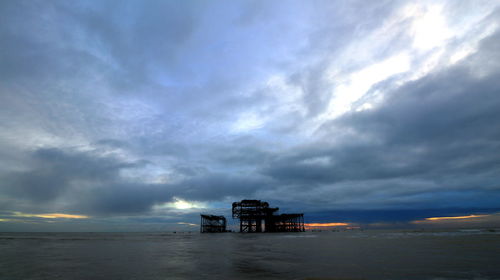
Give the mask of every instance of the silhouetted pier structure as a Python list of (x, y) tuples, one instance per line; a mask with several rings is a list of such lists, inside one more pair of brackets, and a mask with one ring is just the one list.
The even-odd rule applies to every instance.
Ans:
[[(242, 200), (242, 201), (232, 203), (232, 215), (233, 219), (240, 219), (240, 232), (246, 232), (250, 233), (257, 232), (301, 232), (305, 231), (303, 214), (285, 214), (277, 215), (279, 208), (271, 208), (268, 203), (258, 200)], [(264, 229), (262, 226), (264, 222)]]
[[(258, 200), (242, 200), (242, 201), (232, 203), (232, 218), (240, 220), (240, 232), (252, 233), (263, 232), (304, 232), (305, 230), (303, 213), (295, 213), (277, 214), (279, 208), (274, 208), (269, 206), (269, 203)], [(201, 214), (200, 233), (210, 233), (227, 232), (226, 228), (227, 224), (225, 216), (207, 215)]]
[(225, 216), (205, 215), (201, 214), (200, 232), (203, 233), (212, 233), (227, 232), (226, 228), (227, 222)]
[(271, 221), (269, 224), (269, 229), (266, 228), (266, 232), (301, 232), (305, 231), (304, 222), (304, 216), (301, 212), (296, 214), (283, 214), (271, 217)]

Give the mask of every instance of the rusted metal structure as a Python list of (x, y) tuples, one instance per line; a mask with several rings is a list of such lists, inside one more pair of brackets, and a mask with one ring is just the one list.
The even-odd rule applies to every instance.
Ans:
[(268, 231), (273, 232), (301, 232), (305, 231), (304, 222), (304, 216), (301, 212), (296, 214), (283, 214), (275, 216), (272, 216), (272, 223), (271, 221), (272, 228)]
[(201, 214), (200, 231), (202, 233), (214, 233), (227, 232), (226, 228), (227, 224), (226, 218), (224, 216), (206, 215)]
[(242, 200), (242, 201), (232, 203), (232, 215), (233, 219), (240, 219), (240, 232), (246, 232), (250, 233), (255, 232), (300, 232), (305, 231), (303, 214), (285, 214), (277, 215), (279, 208), (275, 208), (269, 207), (269, 203), (258, 200)]
[(268, 202), (263, 202), (259, 200), (243, 200), (240, 202), (234, 202), (232, 205), (232, 215), (233, 219), (240, 219), (240, 232), (263, 232), (262, 223), (264, 220), (265, 224), (265, 229), (269, 228), (267, 222), (271, 221), (268, 217), (273, 215), (279, 208), (270, 208)]

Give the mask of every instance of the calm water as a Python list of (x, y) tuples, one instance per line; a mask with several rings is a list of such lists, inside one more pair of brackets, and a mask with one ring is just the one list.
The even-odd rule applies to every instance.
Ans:
[(500, 233), (483, 231), (425, 232), (397, 232), (364, 231), (360, 232), (314, 232), (279, 234), (242, 234), (236, 233), (214, 234), (182, 233), (173, 234), (151, 233), (0, 233), (0, 279), (295, 279), (488, 279), (500, 279)]

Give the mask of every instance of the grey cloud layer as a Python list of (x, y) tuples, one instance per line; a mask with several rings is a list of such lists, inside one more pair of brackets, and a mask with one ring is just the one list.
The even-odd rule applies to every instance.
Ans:
[[(321, 189), (333, 203), (344, 200), (343, 195), (368, 195), (372, 193), (378, 198), (365, 206), (369, 208), (378, 205), (391, 206), (393, 198), (399, 198), (406, 203), (405, 196), (419, 196), (410, 207), (475, 206), (496, 206), (499, 193), (500, 161), (497, 156), (500, 151), (499, 134), (500, 109), (498, 68), (487, 64), (499, 60), (499, 55), (495, 48), (500, 39), (498, 33), (484, 41), (479, 51), (466, 63), (451, 67), (405, 85), (386, 95), (386, 100), (379, 108), (349, 114), (323, 125), (319, 131), (324, 140), (314, 145), (309, 145), (288, 155), (283, 155), (270, 162), (261, 172), (287, 184), (300, 184), (314, 192), (316, 187)], [(341, 144), (329, 144), (329, 140), (346, 130), (350, 131)], [(475, 72), (480, 68), (489, 74), (477, 78)], [(332, 184), (326, 189), (320, 187), (325, 184)], [(349, 206), (341, 202), (341, 207)], [(382, 196), (377, 194), (386, 191)]]
[[(340, 82), (334, 78), (364, 69), (366, 60), (383, 60), (411, 46), (410, 19), (400, 19), (384, 28), (404, 2), (385, 1), (353, 3), (319, 2), (309, 5), (294, 1), (287, 5), (263, 2), (224, 3), (214, 6), (199, 2), (127, 2), (5, 1), (0, 4), (0, 156), (0, 207), (2, 211), (85, 213), (96, 216), (131, 215), (153, 215), (155, 207), (177, 198), (213, 203), (253, 197), (279, 202), (284, 206), (314, 211), (337, 209), (473, 207), (498, 207), (500, 166), (500, 131), (499, 32), (482, 39), (476, 53), (451, 66), (442, 66), (416, 80), (397, 83), (405, 74), (387, 77), (375, 85), (359, 104), (377, 99), (376, 91), (384, 93), (382, 102), (367, 110), (349, 112), (333, 120), (321, 120)], [(448, 14), (462, 16), (469, 2), (446, 6)], [(248, 114), (249, 129), (240, 131), (234, 128), (237, 121)], [(497, 21), (498, 12), (492, 11), (477, 28)], [(426, 63), (415, 55), (410, 65), (416, 68)], [(449, 43), (450, 48), (466, 41), (471, 34)], [(336, 64), (344, 66), (332, 79), (332, 66)], [(359, 51), (372, 46), (368, 54)]]

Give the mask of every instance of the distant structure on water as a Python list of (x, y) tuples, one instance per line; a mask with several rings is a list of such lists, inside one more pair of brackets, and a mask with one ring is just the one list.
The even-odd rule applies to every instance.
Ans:
[[(232, 203), (232, 218), (240, 220), (240, 232), (252, 233), (263, 232), (301, 232), (305, 231), (304, 222), (304, 213), (288, 214), (277, 214), (279, 208), (273, 208), (269, 206), (269, 203), (258, 200), (242, 200), (242, 201)], [(224, 216), (201, 215), (201, 232), (226, 232), (226, 220)]]
[(205, 215), (201, 214), (200, 232), (203, 233), (212, 233), (227, 232), (226, 228), (227, 224), (225, 216)]

